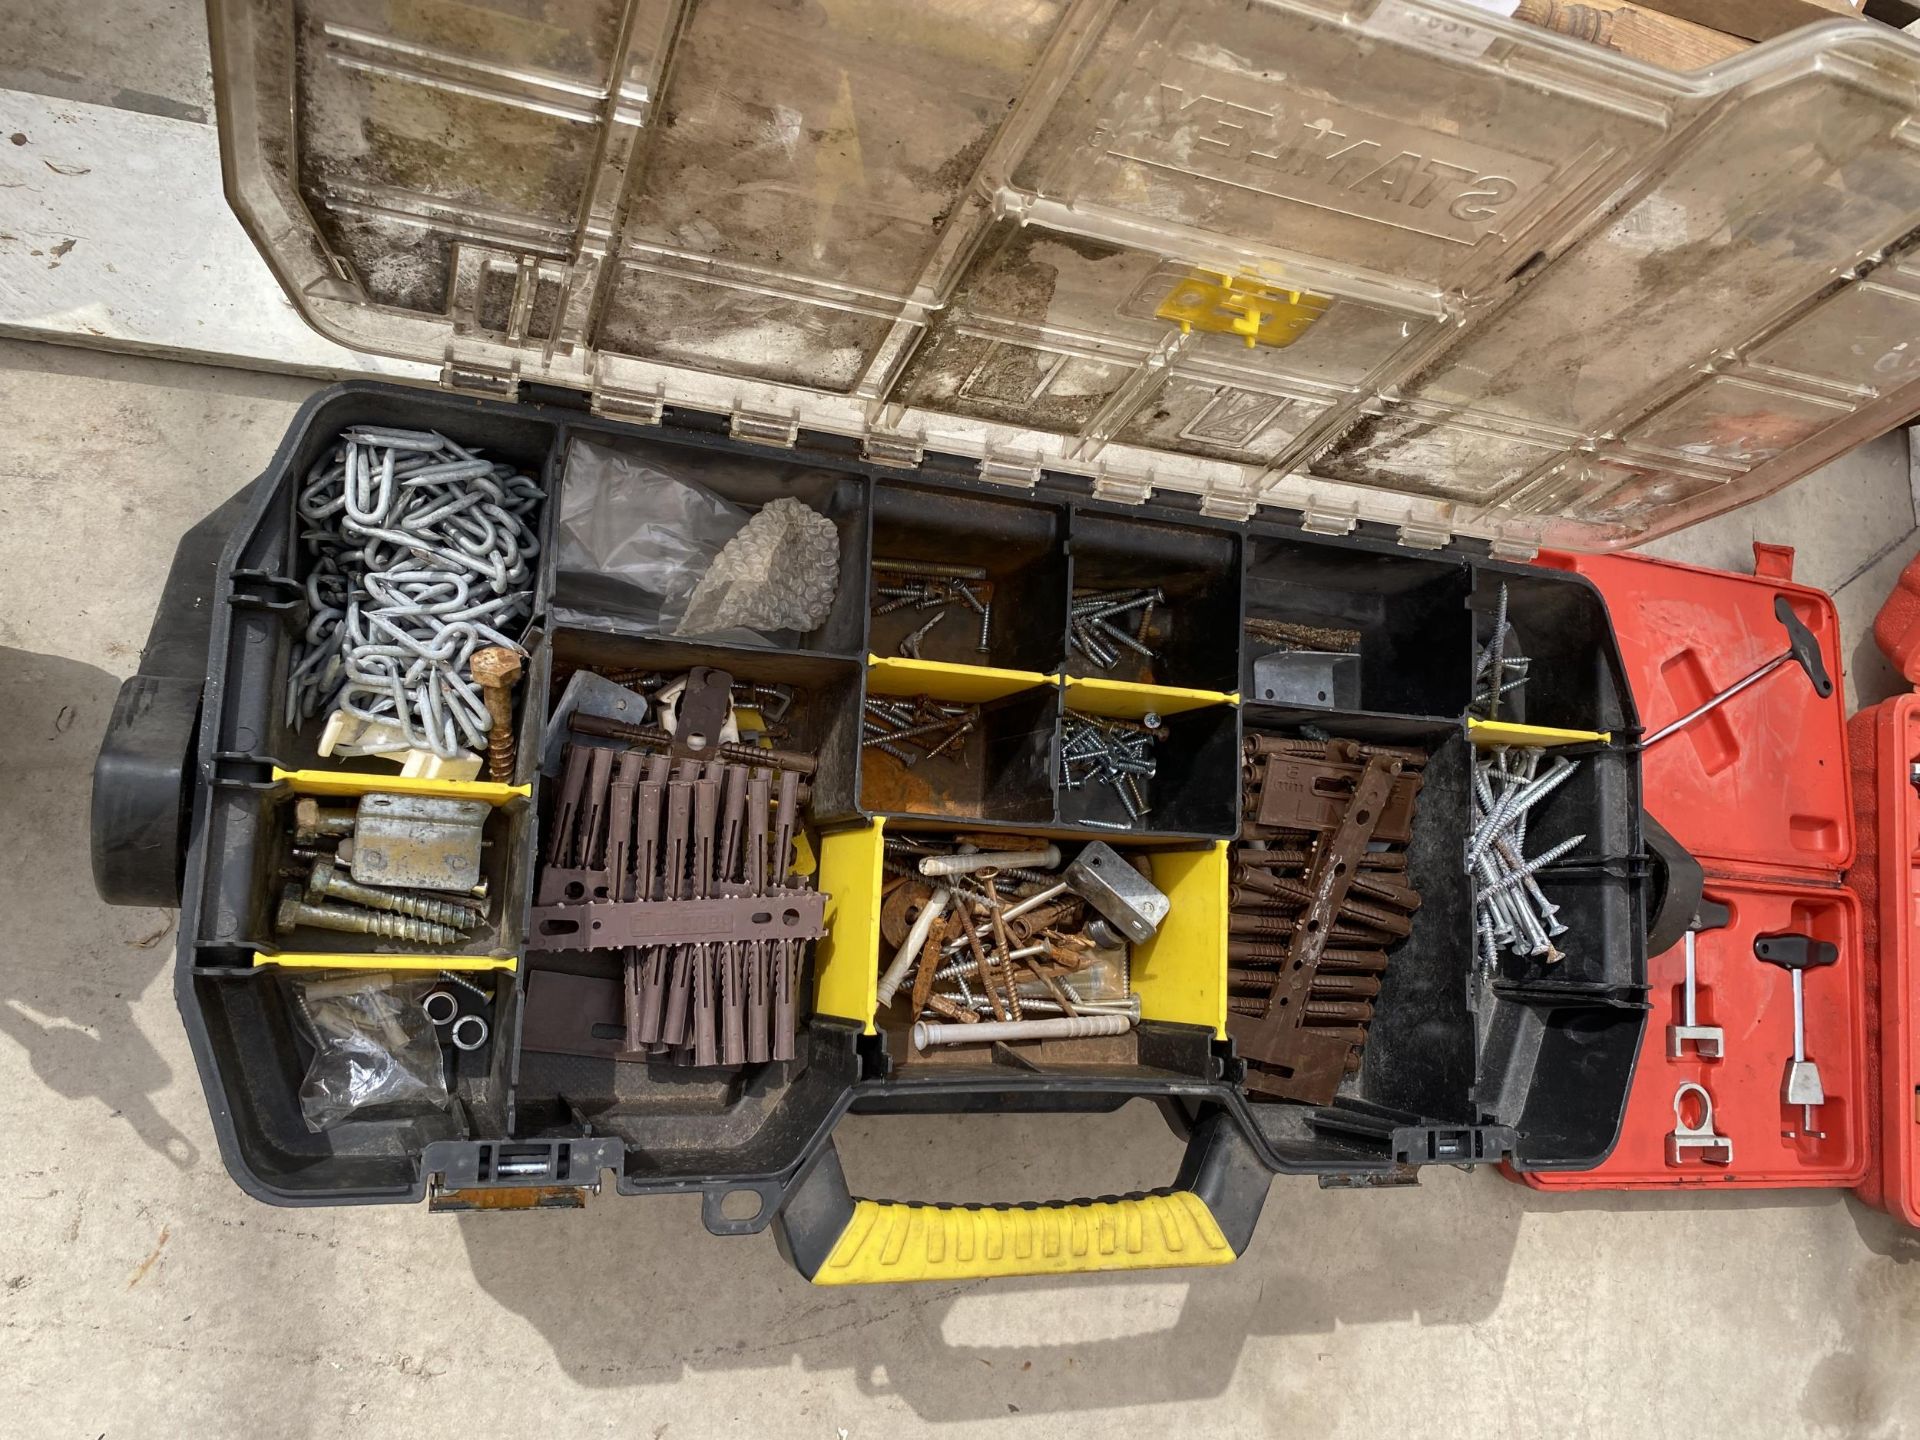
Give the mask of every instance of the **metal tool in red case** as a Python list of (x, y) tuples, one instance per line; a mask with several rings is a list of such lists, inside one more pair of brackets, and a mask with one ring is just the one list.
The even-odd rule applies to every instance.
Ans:
[(1800, 1105), (1804, 1121), (1800, 1131), (1783, 1131), (1786, 1138), (1805, 1137), (1824, 1140), (1826, 1132), (1813, 1130), (1813, 1110), (1825, 1104), (1824, 1089), (1816, 1063), (1806, 1056), (1805, 1033), (1804, 976), (1808, 969), (1835, 965), (1839, 955), (1838, 946), (1797, 932), (1757, 936), (1753, 946), (1756, 959), (1787, 969), (1792, 976), (1794, 1017), (1793, 1028), (1794, 1049), (1783, 1083), (1783, 1100), (1789, 1105)]

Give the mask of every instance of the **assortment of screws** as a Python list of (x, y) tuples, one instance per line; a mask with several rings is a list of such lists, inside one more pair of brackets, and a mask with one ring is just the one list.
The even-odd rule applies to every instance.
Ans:
[[(353, 807), (324, 805), (311, 797), (300, 797), (294, 802), (291, 854), (295, 862), (278, 872), (286, 883), (275, 910), (275, 932), (285, 935), (304, 928), (363, 934), (414, 946), (446, 947), (467, 945), (473, 932), (485, 922), (487, 903), (484, 883), (472, 891), (376, 885), (354, 879), (349, 869), (356, 851), (360, 811)], [(375, 802), (383, 797), (377, 792), (364, 798)]]
[(1338, 739), (1308, 739), (1255, 732), (1244, 740), (1243, 829), (1232, 859), (1228, 949), (1229, 1029), (1247, 1066), (1246, 1087), (1254, 1093), (1319, 1105), (1331, 1102), (1344, 1075), (1357, 1071), (1391, 945), (1408, 935), (1421, 897), (1406, 881), (1407, 853), (1427, 756), (1419, 750)]
[(363, 426), (347, 430), (310, 470), (296, 500), (309, 563), (305, 584), (310, 619), (292, 657), (285, 717), (291, 727), (335, 710), (392, 728), (392, 735), (360, 752), (422, 750), (448, 759), (487, 748), (499, 721), (471, 668), (477, 652), (489, 646), (519, 651), (518, 634), (531, 612), (532, 563), (539, 550), (535, 519), (544, 492), (533, 478), (434, 432)]
[(862, 748), (886, 754), (910, 770), (921, 761), (947, 755), (959, 760), (967, 737), (977, 729), (981, 712), (979, 705), (937, 701), (925, 695), (908, 698), (869, 696), (864, 704)]
[(1503, 582), (1499, 588), (1491, 636), (1479, 650), (1476, 658), (1474, 678), (1475, 694), (1469, 708), (1471, 713), (1482, 719), (1498, 719), (1503, 697), (1522, 688), (1527, 683), (1530, 661), (1518, 651), (1517, 639), (1508, 617), (1508, 588)]
[(975, 651), (982, 655), (990, 653), (993, 618), (993, 586), (984, 567), (878, 558), (873, 561), (874, 583), (873, 616), (885, 616), (899, 611), (934, 612), (917, 625), (896, 646), (899, 656), (920, 659), (923, 643), (956, 605), (977, 623)]
[(1475, 890), (1475, 943), (1484, 968), (1493, 971), (1500, 948), (1555, 964), (1565, 957), (1553, 942), (1568, 929), (1557, 918), (1559, 907), (1549, 900), (1536, 876), (1547, 867), (1567, 856), (1587, 839), (1583, 833), (1558, 842), (1530, 858), (1525, 856), (1529, 812), (1575, 773), (1579, 761), (1559, 756), (1543, 773), (1539, 766), (1546, 751), (1535, 747), (1502, 747), (1476, 753), (1472, 773), (1472, 828), (1465, 859)]
[(1168, 733), (1158, 713), (1149, 712), (1136, 722), (1069, 710), (1064, 713), (1058, 777), (1063, 790), (1077, 790), (1091, 782), (1108, 788), (1117, 798), (1129, 817), (1124, 823), (1082, 819), (1076, 823), (1123, 829), (1135, 828), (1150, 815), (1149, 797), (1150, 783), (1158, 772), (1153, 745)]
[(1133, 590), (1076, 589), (1072, 600), (1069, 649), (1098, 669), (1110, 671), (1119, 667), (1129, 654), (1153, 663), (1158, 654), (1148, 643), (1158, 607), (1166, 600), (1160, 588)]
[[(1063, 875), (1058, 845), (1016, 836), (991, 835), (946, 840), (915, 836), (885, 840), (887, 883), (882, 915), (882, 941), (895, 947), (890, 958), (883, 953), (878, 993), (882, 1008), (907, 995), (915, 1047), (1121, 1033), (1140, 1017), (1140, 1000), (1131, 987), (1127, 939), (1115, 928), (1121, 918), (1151, 934), (1167, 902), (1142, 874), (1103, 843), (1087, 846)], [(1089, 878), (1126, 872), (1126, 883), (1118, 888)]]

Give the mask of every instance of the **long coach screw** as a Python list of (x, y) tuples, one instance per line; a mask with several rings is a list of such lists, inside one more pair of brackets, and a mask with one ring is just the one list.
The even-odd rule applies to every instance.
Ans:
[(300, 887), (293, 883), (285, 891), (276, 916), (276, 930), (284, 934), (302, 926), (314, 928), (366, 934), (423, 944), (450, 945), (461, 943), (460, 932), (449, 927), (400, 915), (332, 906), (308, 904), (302, 901)]
[(458, 902), (363, 885), (344, 874), (328, 859), (314, 860), (306, 888), (308, 901), (317, 905), (323, 898), (411, 917), (460, 930), (470, 930), (478, 924), (478, 918), (471, 908)]

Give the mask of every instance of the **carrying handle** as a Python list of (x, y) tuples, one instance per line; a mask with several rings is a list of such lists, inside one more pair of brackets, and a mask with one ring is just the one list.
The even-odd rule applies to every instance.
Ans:
[(1272, 1178), (1235, 1122), (1224, 1112), (1214, 1112), (1195, 1127), (1173, 1188), (1097, 1199), (1021, 1205), (970, 1206), (854, 1198), (830, 1139), (788, 1196), (773, 1225), (781, 1252), (814, 1284), (833, 1285), (1073, 1274), (1230, 1264), (1248, 1246)]

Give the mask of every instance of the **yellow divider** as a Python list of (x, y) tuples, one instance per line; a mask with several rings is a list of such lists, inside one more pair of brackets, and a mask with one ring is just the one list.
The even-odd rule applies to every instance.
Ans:
[(1222, 1039), (1226, 1037), (1228, 893), (1229, 867), (1228, 844), (1223, 841), (1201, 850), (1149, 852), (1153, 882), (1170, 899), (1170, 911), (1152, 939), (1132, 949), (1131, 980), (1141, 999), (1142, 1019), (1208, 1026)]
[(1594, 743), (1610, 743), (1610, 732), (1535, 726), (1505, 721), (1488, 721), (1468, 717), (1469, 740), (1478, 748), (1508, 746), (1541, 748)]
[(1236, 1254), (1204, 1201), (1190, 1191), (1043, 1206), (952, 1207), (856, 1199), (854, 1214), (831, 1253), (812, 1278), (816, 1285), (836, 1285), (1088, 1273), (1231, 1264)]
[(867, 686), (870, 693), (894, 696), (928, 695), (936, 699), (957, 703), (980, 704), (1039, 686), (1057, 684), (1057, 678), (1034, 672), (870, 655)]
[(819, 847), (819, 887), (825, 895), (825, 934), (816, 944), (815, 1011), (863, 1023), (866, 1034), (875, 1034), (884, 852), (882, 819), (865, 826), (823, 834)]
[(1151, 711), (1165, 716), (1216, 705), (1240, 703), (1240, 694), (1175, 687), (1145, 685), (1097, 678), (1066, 677), (1064, 681), (1066, 692), (1065, 703), (1068, 709), (1109, 718), (1137, 720)]
[(255, 951), (253, 959), (254, 967), (276, 966), (283, 968), (430, 971), (517, 971), (518, 957), (464, 954), (420, 955)]
[(272, 774), (275, 782), (287, 784), (295, 793), (338, 798), (362, 796), (371, 793), (393, 793), (443, 798), (481, 800), (497, 807), (517, 797), (523, 798), (531, 796), (531, 785), (511, 785), (480, 781), (455, 781), (387, 774), (322, 770), (286, 770), (275, 766)]

